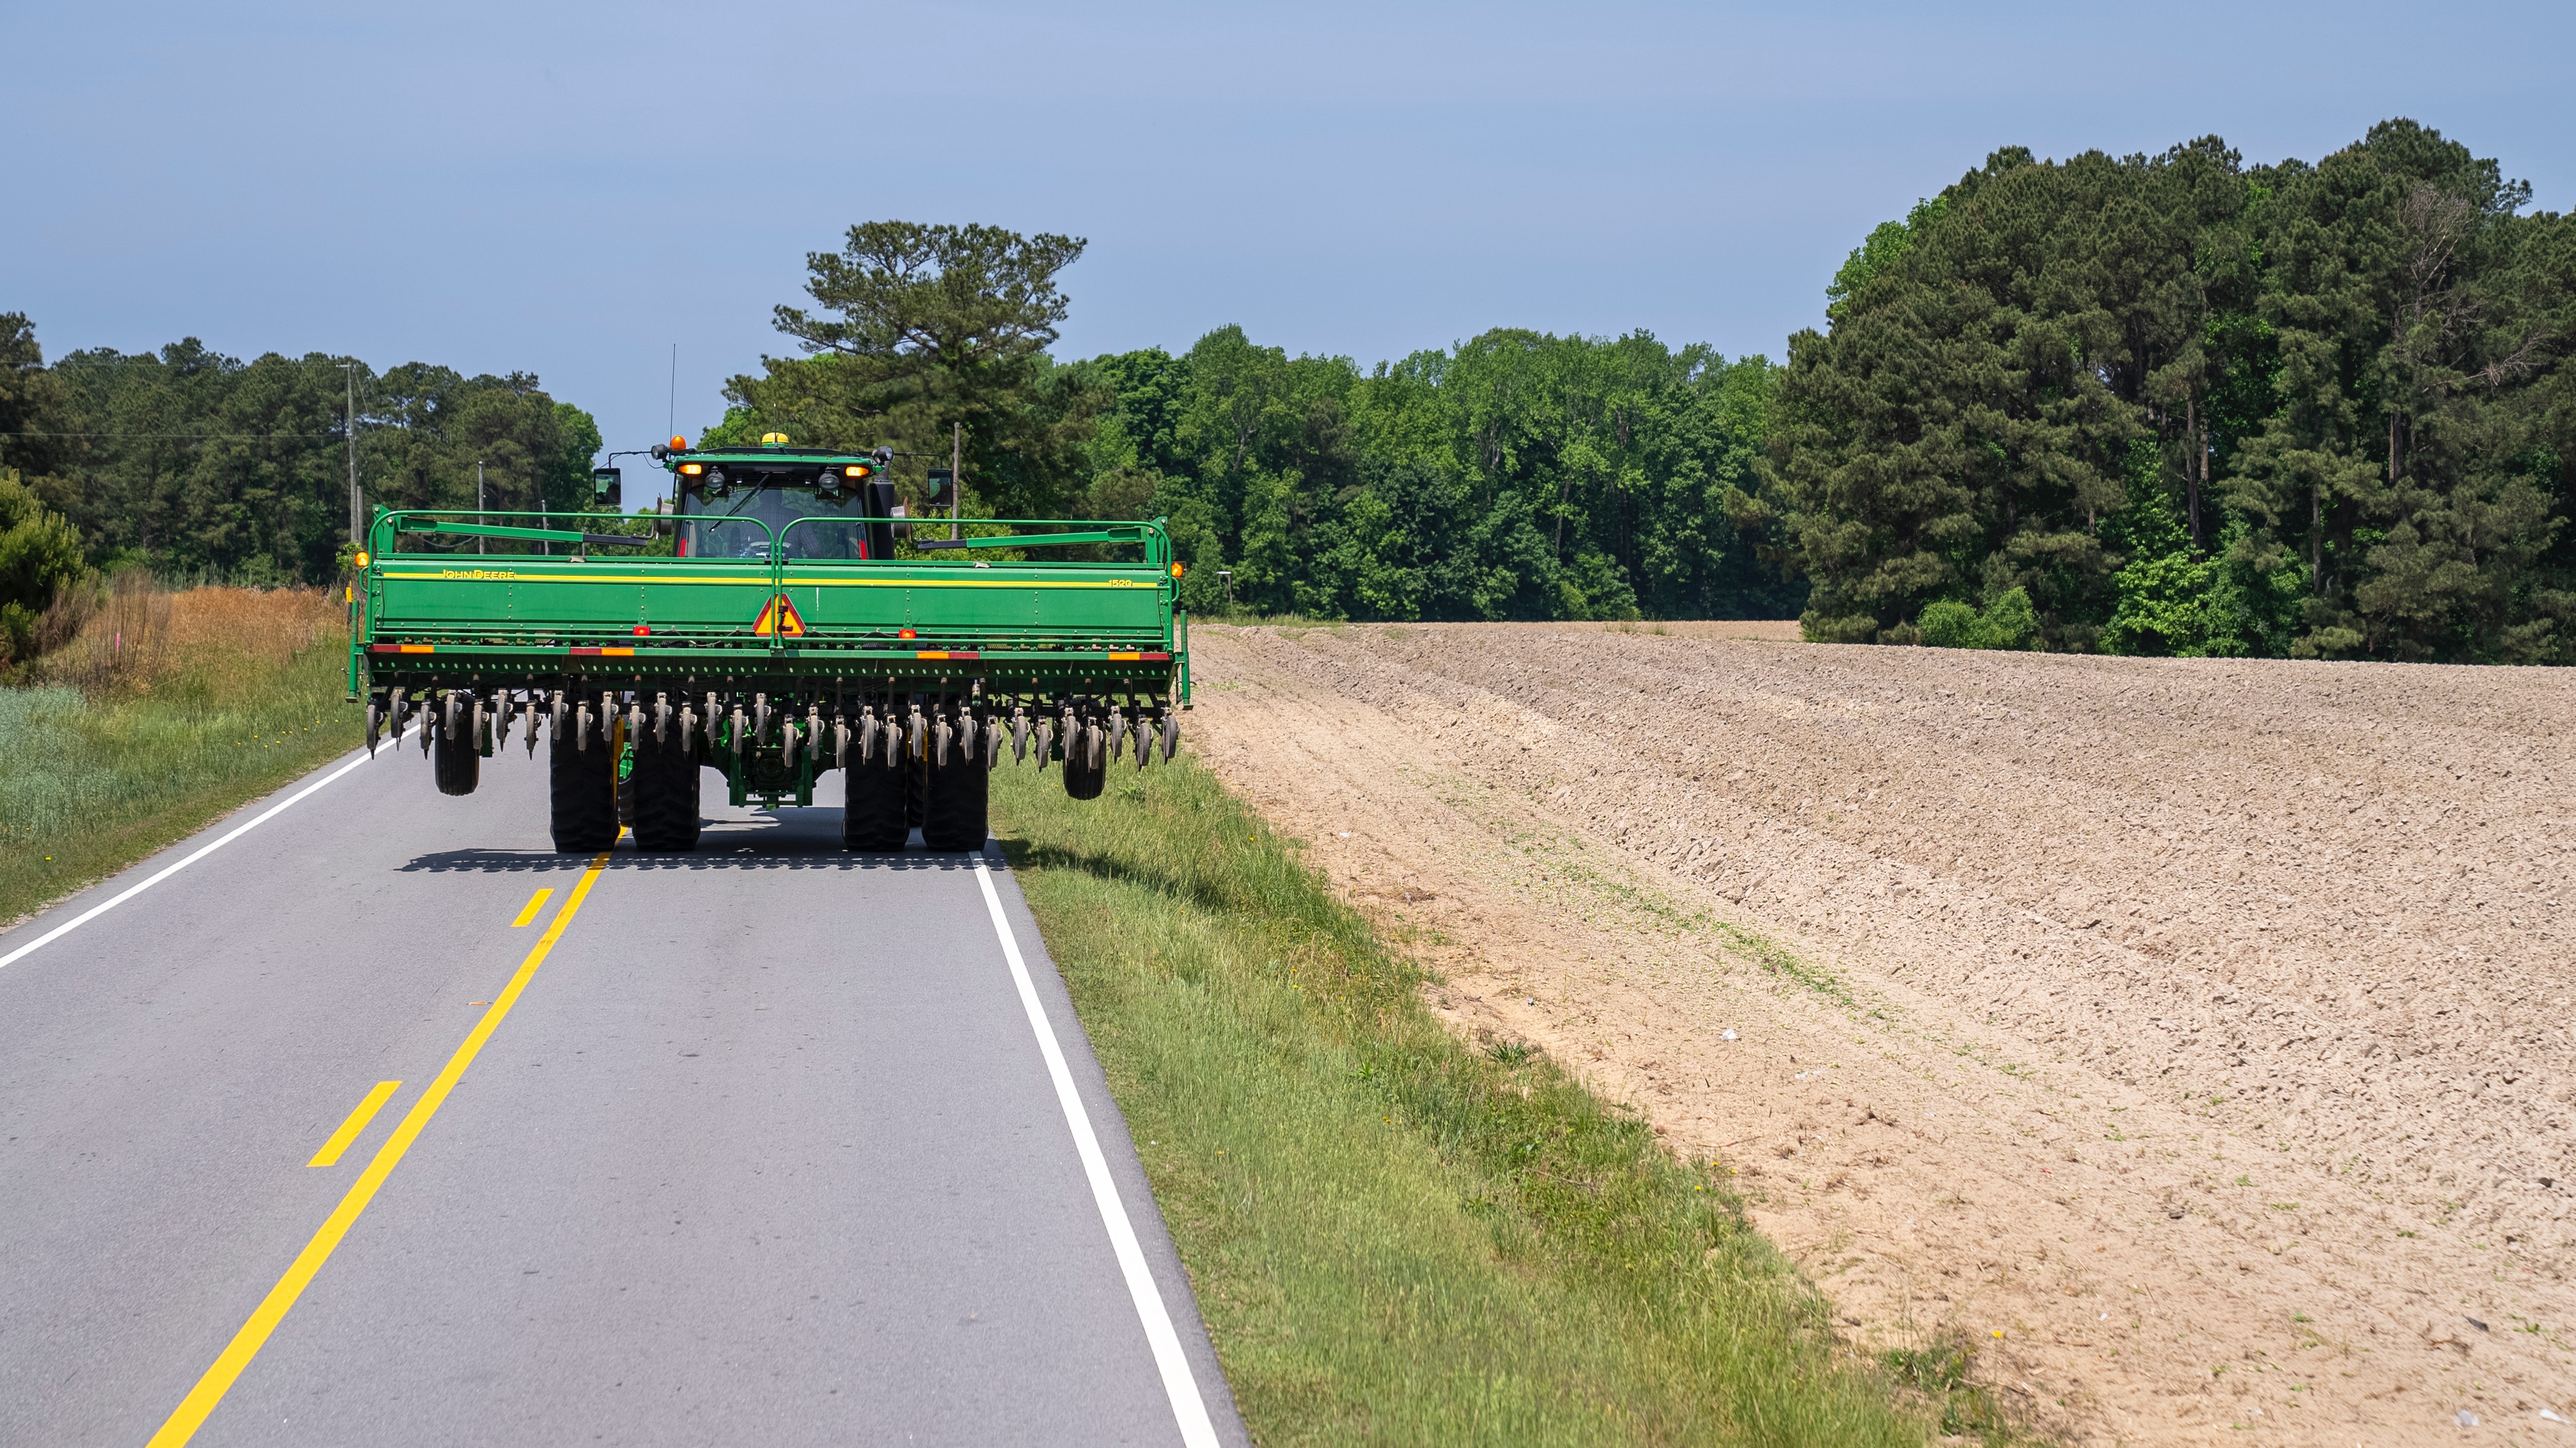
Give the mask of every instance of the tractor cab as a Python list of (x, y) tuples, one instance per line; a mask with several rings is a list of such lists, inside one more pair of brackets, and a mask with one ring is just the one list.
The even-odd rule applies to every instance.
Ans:
[(905, 514), (887, 470), (893, 455), (881, 448), (866, 454), (789, 447), (783, 434), (770, 433), (759, 446), (690, 450), (681, 437), (652, 450), (673, 477), (671, 509), (674, 515), (676, 557), (766, 561), (776, 548), (785, 559), (891, 561)]

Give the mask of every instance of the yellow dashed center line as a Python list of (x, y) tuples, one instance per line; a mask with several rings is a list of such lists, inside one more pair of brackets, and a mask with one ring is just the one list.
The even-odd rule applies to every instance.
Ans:
[(402, 1084), (398, 1079), (378, 1082), (308, 1163), (308, 1167), (327, 1167), (336, 1165), (340, 1157), (364, 1130), (381, 1108)]
[(523, 909), (511, 923), (513, 928), (525, 927), (534, 921), (553, 892), (551, 887), (537, 889)]
[(593, 859), (546, 930), (511, 979), (300, 1254), (153, 1437), (146, 1448), (178, 1448), (189, 1441), (246, 1368), (354, 1224), (510, 1010), (570, 922), (611, 856), (604, 850)]

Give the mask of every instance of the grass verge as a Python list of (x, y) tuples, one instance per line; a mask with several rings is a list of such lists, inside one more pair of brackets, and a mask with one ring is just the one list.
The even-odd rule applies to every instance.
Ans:
[[(201, 589), (167, 597), (145, 651), (148, 663), (110, 675), (83, 667), (78, 677), (108, 677), (92, 691), (59, 683), (0, 689), (0, 922), (10, 922), (184, 838), (219, 816), (292, 780), (361, 742), (361, 712), (344, 703), (346, 646), (337, 604), (321, 593)], [(106, 643), (119, 643), (112, 622)]]
[(1541, 1054), (1515, 1042), (1481, 1053), (1442, 1028), (1417, 998), (1422, 977), (1207, 773), (1188, 761), (1114, 779), (1104, 800), (1070, 802), (1052, 774), (1002, 771), (993, 778), (995, 823), (1129, 1123), (1254, 1439), (1283, 1444), (1922, 1443), (1938, 1420), (1879, 1370), (1834, 1345), (1819, 1301), (1746, 1222), (1710, 1164), (1674, 1161), (1636, 1116), (1599, 1100)]

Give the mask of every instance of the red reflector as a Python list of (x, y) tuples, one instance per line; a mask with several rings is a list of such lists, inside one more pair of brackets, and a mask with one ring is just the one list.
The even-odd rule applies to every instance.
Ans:
[(635, 637), (648, 636), (651, 632), (648, 626), (640, 624), (633, 628), (632, 632)]
[(916, 631), (908, 628), (900, 631), (898, 637), (901, 639), (909, 640), (917, 637)]
[(597, 647), (589, 647), (575, 646), (568, 649), (568, 653), (573, 656), (597, 656), (603, 651)]
[(1143, 661), (1164, 662), (1171, 662), (1172, 655), (1167, 652), (1144, 652), (1139, 656)]

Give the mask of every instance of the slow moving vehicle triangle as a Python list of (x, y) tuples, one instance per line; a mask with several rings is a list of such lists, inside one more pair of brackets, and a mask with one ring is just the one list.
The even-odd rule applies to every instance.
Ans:
[(754, 636), (802, 637), (806, 631), (805, 625), (786, 594), (776, 595), (763, 609), (754, 624)]

